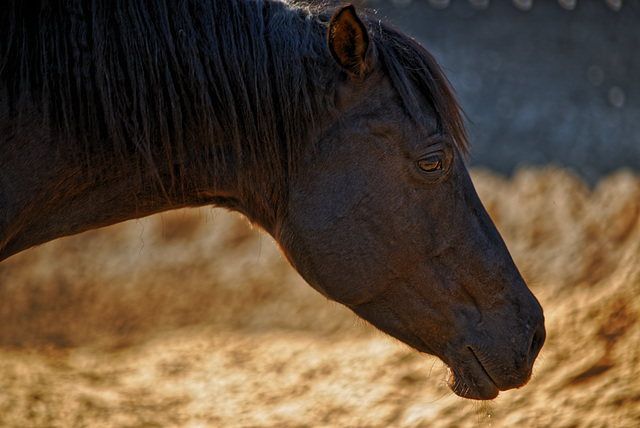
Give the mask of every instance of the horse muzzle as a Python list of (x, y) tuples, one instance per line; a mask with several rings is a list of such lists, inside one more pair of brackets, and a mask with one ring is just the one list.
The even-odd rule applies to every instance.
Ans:
[(534, 329), (530, 337), (521, 348), (527, 350), (519, 351), (517, 345), (520, 341), (512, 336), (509, 341), (510, 347), (491, 346), (484, 341), (473, 340), (454, 353), (450, 353), (443, 359), (449, 367), (449, 374), (447, 382), (452, 391), (461, 397), (479, 400), (490, 400), (496, 398), (499, 392), (521, 387), (528, 383), (531, 377), (534, 363), (545, 341), (546, 333), (543, 320)]

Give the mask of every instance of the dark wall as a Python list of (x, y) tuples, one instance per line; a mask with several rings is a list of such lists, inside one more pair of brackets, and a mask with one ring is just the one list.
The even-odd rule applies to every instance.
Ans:
[(435, 9), (425, 0), (368, 0), (367, 5), (378, 10), (378, 14), (389, 19), (405, 32), (420, 41), (439, 61), (455, 87), (462, 105), (473, 123), (469, 127), (473, 147), (471, 164), (485, 166), (508, 175), (521, 164), (538, 165), (554, 163), (571, 167), (592, 183), (602, 176), (624, 167), (640, 171), (640, 0), (625, 0), (620, 11), (612, 11), (603, 0), (578, 0), (575, 10), (565, 10), (555, 1), (534, 1), (532, 9), (523, 12), (507, 0), (491, 1), (486, 9), (477, 10), (467, 0), (453, 0), (445, 9)]

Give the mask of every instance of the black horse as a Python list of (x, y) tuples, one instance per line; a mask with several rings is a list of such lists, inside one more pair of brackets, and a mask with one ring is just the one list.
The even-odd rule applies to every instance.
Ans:
[(454, 392), (467, 398), (492, 399), (502, 390), (524, 386), (545, 338), (543, 310), (523, 281), (502, 240), (476, 194), (463, 161), (467, 141), (461, 113), (448, 82), (433, 58), (419, 44), (372, 16), (361, 19), (352, 6), (288, 4), (267, 0), (111, 1), (14, 1), (5, 2), (0, 11), (0, 259), (56, 238), (166, 210), (190, 206), (215, 205), (239, 211), (274, 237), (296, 270), (320, 293), (345, 305), (377, 327), (422, 352), (439, 356), (451, 369), (450, 385)]

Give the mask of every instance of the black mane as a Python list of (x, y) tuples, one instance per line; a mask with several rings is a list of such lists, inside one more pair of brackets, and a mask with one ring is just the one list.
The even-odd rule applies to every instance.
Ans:
[[(279, 198), (285, 193), (288, 175), (295, 173), (301, 152), (318, 119), (333, 113), (331, 97), (340, 79), (345, 77), (331, 60), (325, 43), (326, 25), (337, 4), (290, 5), (276, 1), (240, 0), (220, 0), (183, 2), (111, 0), (64, 2), (13, 1), (3, 6), (0, 16), (0, 108), (14, 117), (44, 117), (44, 125), (61, 141), (71, 141), (91, 172), (111, 167), (118, 158), (123, 168), (139, 168), (154, 171), (166, 195), (174, 197), (189, 186), (189, 175), (210, 176), (211, 165), (247, 172), (237, 179), (247, 181), (238, 188), (257, 188), (265, 198)], [(461, 114), (448, 82), (431, 56), (414, 41), (371, 16), (367, 21), (383, 62), (410, 115), (419, 117), (418, 91), (431, 99), (443, 126), (464, 152), (466, 140)], [(160, 164), (174, 165), (167, 173), (155, 168)]]

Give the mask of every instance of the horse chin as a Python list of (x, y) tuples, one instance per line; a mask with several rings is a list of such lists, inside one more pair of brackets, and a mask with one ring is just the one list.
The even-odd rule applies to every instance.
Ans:
[(500, 390), (490, 375), (470, 348), (469, 355), (464, 364), (454, 366), (450, 365), (447, 383), (451, 390), (458, 396), (469, 399), (482, 400), (492, 400), (498, 396)]

